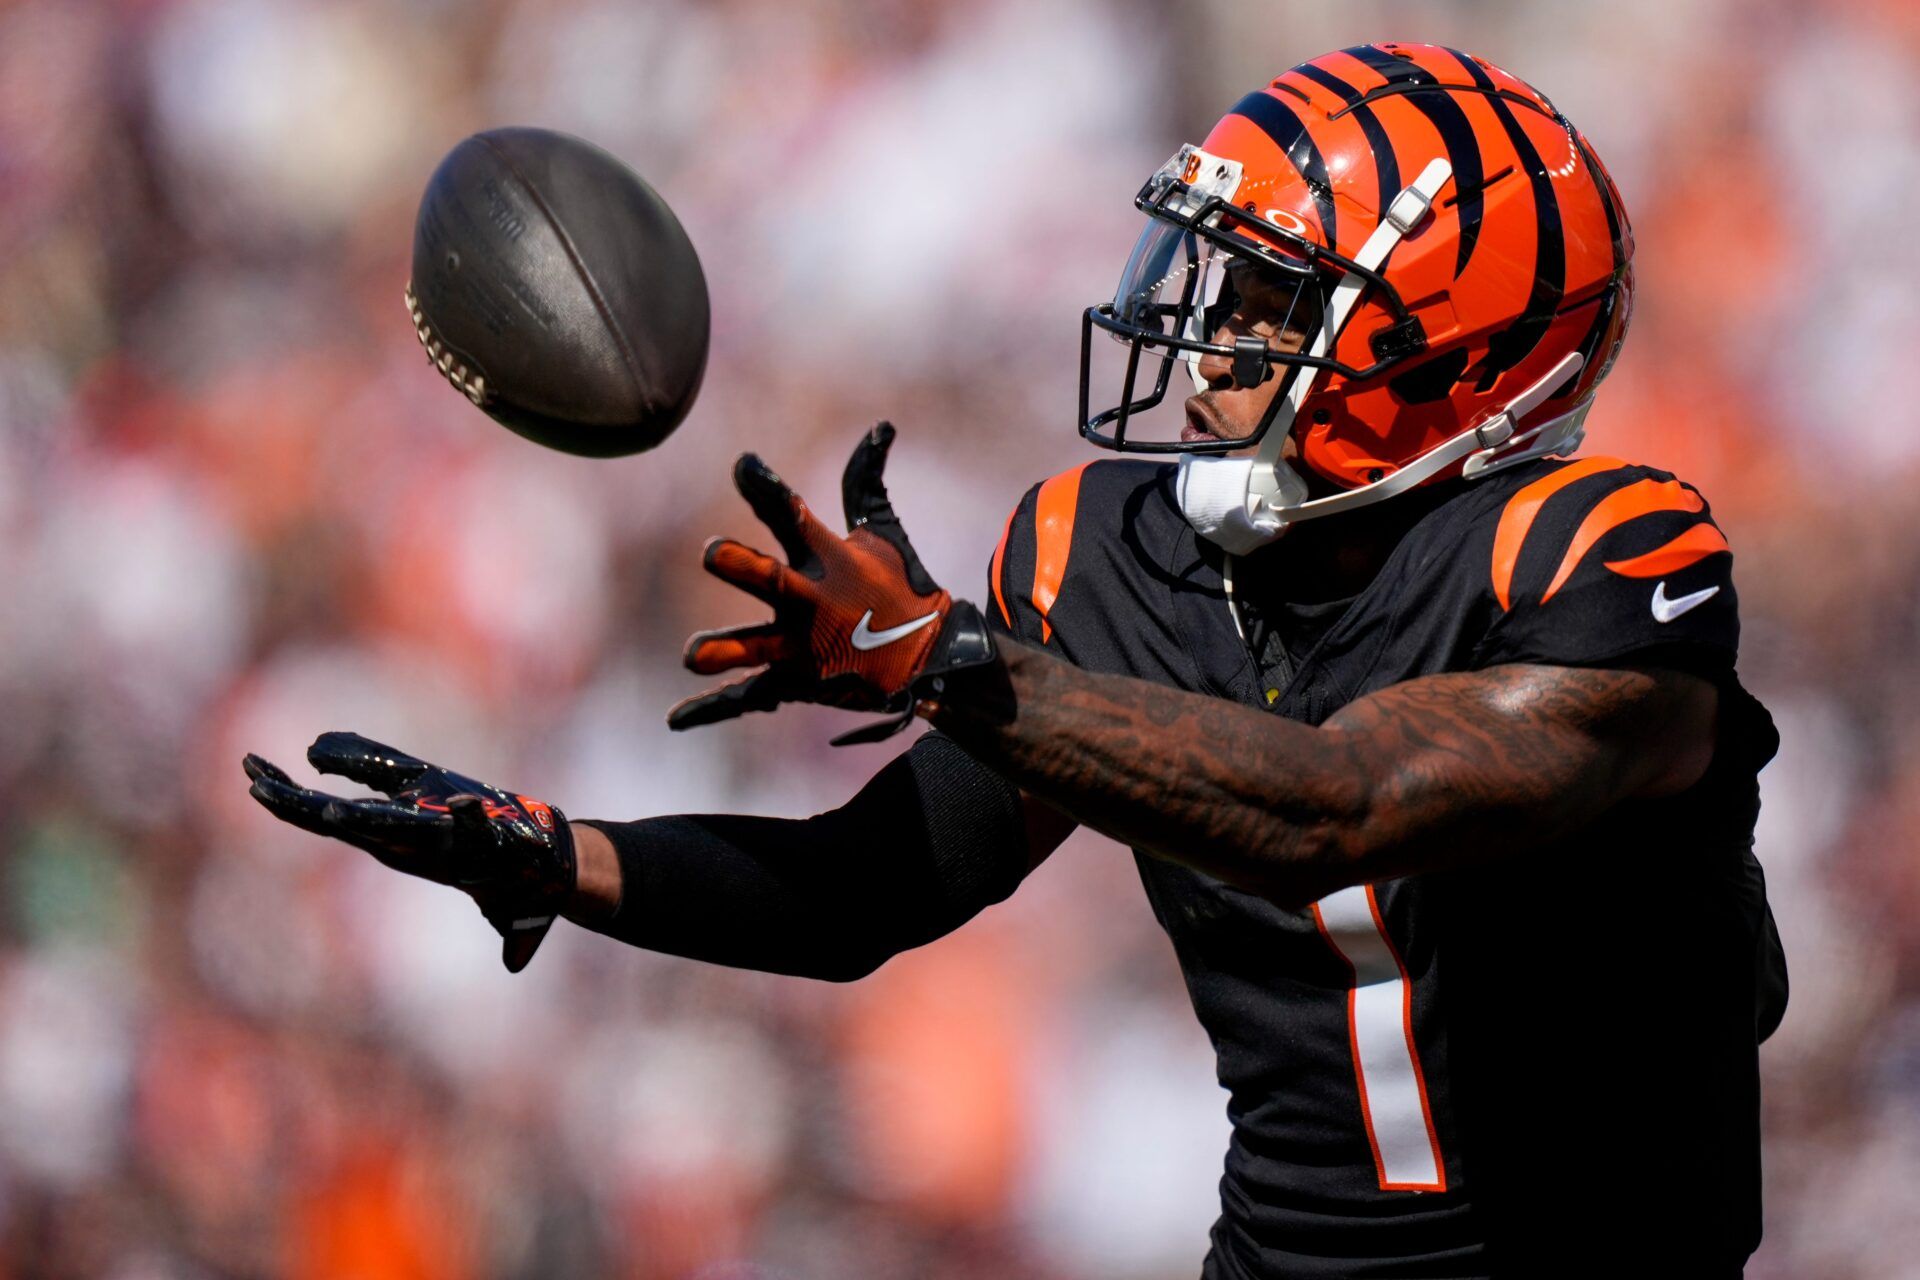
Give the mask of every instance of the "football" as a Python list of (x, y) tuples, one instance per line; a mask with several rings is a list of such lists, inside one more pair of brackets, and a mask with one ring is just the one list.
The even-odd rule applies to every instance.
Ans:
[(600, 148), (568, 134), (533, 128), (506, 128), (474, 134), (454, 147), (432, 174), (419, 206), (406, 302), (418, 337), (440, 374), (495, 420), (541, 445), (583, 456), (604, 457), (638, 453), (658, 445), (684, 418), (699, 391), (709, 347), (709, 301), (703, 272), (690, 240), (667, 203), (632, 170)]

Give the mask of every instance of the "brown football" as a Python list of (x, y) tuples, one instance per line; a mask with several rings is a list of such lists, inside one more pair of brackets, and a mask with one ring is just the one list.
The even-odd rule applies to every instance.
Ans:
[(699, 389), (707, 360), (710, 316), (705, 279), (693, 246), (671, 209), (637, 174), (609, 154), (576, 137), (539, 128), (507, 128), (475, 134), (452, 149), (430, 178), (418, 212), (407, 304), (418, 336), (438, 371), (492, 418), (539, 444), (579, 455), (603, 457), (641, 452), (660, 443), (685, 417)]

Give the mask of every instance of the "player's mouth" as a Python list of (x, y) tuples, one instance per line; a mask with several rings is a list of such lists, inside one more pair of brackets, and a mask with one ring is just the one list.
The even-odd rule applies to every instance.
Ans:
[(1181, 432), (1181, 442), (1186, 443), (1223, 443), (1227, 438), (1220, 433), (1219, 425), (1213, 416), (1210, 408), (1196, 397), (1185, 404), (1186, 419)]

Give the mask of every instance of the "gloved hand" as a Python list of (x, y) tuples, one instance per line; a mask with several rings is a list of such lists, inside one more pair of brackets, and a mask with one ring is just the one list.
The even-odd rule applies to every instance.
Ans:
[(996, 654), (984, 621), (972, 603), (954, 600), (928, 577), (888, 500), (881, 477), (895, 429), (883, 421), (865, 436), (844, 470), (842, 495), (848, 535), (834, 534), (754, 453), (741, 456), (734, 469), (735, 486), (782, 545), (787, 564), (728, 538), (714, 539), (705, 550), (706, 570), (774, 607), (773, 622), (694, 634), (687, 643), (683, 660), (690, 670), (703, 674), (765, 665), (758, 674), (683, 701), (669, 712), (668, 725), (677, 731), (796, 701), (895, 713), (895, 718), (843, 734), (833, 745), (879, 740), (905, 726), (917, 701), (938, 693), (948, 672), (993, 661)]
[(353, 733), (331, 732), (321, 735), (308, 750), (308, 760), (319, 772), (343, 776), (386, 793), (391, 799), (345, 799), (298, 786), (284, 771), (253, 753), (243, 759), (253, 797), (278, 818), (306, 830), (352, 843), (392, 868), (467, 891), (503, 939), (503, 964), (515, 974), (526, 966), (576, 885), (576, 866), (572, 835), (561, 810), (529, 797), (513, 794), (449, 771)]

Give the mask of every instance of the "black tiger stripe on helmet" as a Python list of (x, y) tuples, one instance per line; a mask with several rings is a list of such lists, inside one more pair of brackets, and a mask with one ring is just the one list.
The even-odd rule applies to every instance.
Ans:
[(1339, 95), (1366, 136), (1373, 153), (1378, 176), (1378, 194), (1375, 214), (1383, 214), (1403, 186), (1392, 141), (1378, 117), (1369, 106), (1362, 103), (1360, 91), (1346, 81), (1314, 63), (1305, 63), (1291, 71)]
[(1484, 213), (1483, 185), (1485, 174), (1479, 143), (1463, 110), (1429, 72), (1416, 64), (1371, 44), (1349, 47), (1342, 52), (1366, 65), (1392, 86), (1406, 86), (1406, 100), (1429, 121), (1441, 136), (1453, 172), (1461, 224), (1455, 276), (1465, 274), (1478, 242)]
[(1563, 295), (1566, 270), (1566, 250), (1560, 209), (1550, 178), (1533, 143), (1517, 121), (1508, 103), (1498, 95), (1493, 81), (1472, 57), (1451, 48), (1447, 49), (1478, 87), (1486, 91), (1486, 102), (1495, 115), (1519, 159), (1520, 167), (1532, 190), (1535, 208), (1536, 252), (1528, 304), (1510, 327), (1491, 335), (1484, 360), (1467, 374), (1477, 376), (1482, 389), (1490, 389), (1500, 374), (1515, 366), (1535, 349), (1551, 321)]

